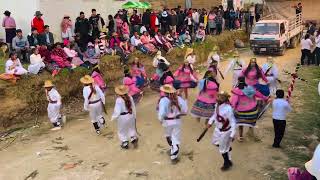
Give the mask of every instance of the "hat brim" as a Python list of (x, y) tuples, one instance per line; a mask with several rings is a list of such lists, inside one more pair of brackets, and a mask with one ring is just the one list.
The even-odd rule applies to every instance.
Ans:
[(176, 90), (174, 88), (170, 89), (165, 89), (164, 87), (160, 87), (160, 91), (171, 94), (176, 93)]
[(123, 89), (115, 88), (115, 93), (118, 95), (123, 95), (128, 94), (129, 91), (128, 88)]
[(92, 79), (88, 79), (83, 77), (83, 78), (80, 79), (80, 82), (83, 84), (91, 84), (95, 81)]
[(305, 166), (306, 170), (312, 175), (316, 177), (318, 179), (320, 179), (320, 170), (316, 171), (316, 169), (315, 171), (313, 167), (312, 169), (312, 164), (313, 160), (311, 160), (307, 162), (306, 161)]
[(47, 88), (54, 87), (54, 85), (52, 84), (50, 85), (45, 85), (42, 87)]
[(106, 37), (108, 35), (101, 35), (100, 38)]

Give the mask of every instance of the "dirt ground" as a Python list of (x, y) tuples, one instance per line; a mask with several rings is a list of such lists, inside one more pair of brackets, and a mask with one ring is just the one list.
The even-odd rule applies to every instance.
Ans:
[[(137, 126), (140, 134), (139, 145), (138, 149), (121, 150), (117, 134), (116, 122), (107, 121), (107, 127), (100, 136), (96, 135), (86, 113), (73, 115), (67, 115), (69, 121), (61, 131), (51, 132), (49, 126), (28, 129), (5, 141), (0, 141), (0, 148), (6, 147), (8, 142), (15, 140), (10, 146), (0, 152), (0, 179), (19, 180), (26, 178), (32, 171), (36, 175), (34, 179), (45, 180), (106, 180), (110, 179), (119, 180), (143, 179), (156, 180), (162, 179), (167, 180), (230, 180), (237, 179), (258, 180), (271, 179), (267, 172), (273, 169), (287, 168), (275, 159), (287, 159), (280, 150), (271, 148), (273, 137), (273, 130), (270, 109), (257, 124), (256, 133), (260, 140), (250, 138), (246, 138), (244, 142), (240, 143), (236, 141), (233, 143), (232, 160), (234, 165), (230, 171), (224, 172), (219, 171), (223, 160), (217, 149), (211, 144), (212, 128), (200, 143), (195, 142), (204, 127), (204, 122), (199, 123), (189, 115), (183, 119), (180, 161), (177, 165), (172, 165), (166, 152), (169, 148), (163, 135), (163, 129), (157, 118), (155, 107), (158, 99), (158, 95), (148, 93), (137, 107)], [(284, 68), (291, 71), (299, 60), (300, 49), (289, 49), (284, 56), (275, 58), (280, 72)], [(231, 74), (221, 83), (221, 90), (231, 90)], [(189, 101), (189, 109), (196, 98), (197, 89), (193, 89)], [(250, 51), (244, 51), (240, 56), (247, 62), (252, 55)], [(266, 56), (258, 56), (258, 64), (265, 63)], [(283, 81), (290, 81), (289, 77), (281, 74), (279, 78)], [(222, 70), (226, 69), (227, 61), (221, 63)], [(75, 164), (74, 168), (64, 169), (71, 164)], [(112, 110), (109, 110), (109, 117)]]

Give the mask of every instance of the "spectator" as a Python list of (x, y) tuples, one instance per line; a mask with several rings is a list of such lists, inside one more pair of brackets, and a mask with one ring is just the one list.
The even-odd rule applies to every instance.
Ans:
[(31, 34), (27, 36), (27, 37), (30, 47), (36, 47), (40, 45), (40, 37), (36, 28), (32, 28), (31, 30)]
[(89, 41), (90, 24), (89, 21), (85, 16), (84, 12), (80, 12), (80, 16), (76, 18), (75, 29), (75, 33), (79, 35), (79, 43), (78, 43), (82, 52), (84, 52), (86, 49), (87, 44)]
[(119, 37), (118, 39), (118, 35), (115, 31), (112, 35), (111, 39), (110, 40), (110, 48), (111, 48), (117, 53), (115, 54), (120, 56), (120, 57), (121, 62), (119, 63), (124, 64), (128, 61), (128, 56), (125, 54), (120, 46), (120, 42), (121, 44)]
[(5, 65), (5, 72), (6, 74), (10, 74), (16, 76), (20, 76), (28, 73), (29, 72), (25, 69), (23, 67), (18, 57), (17, 58), (17, 54), (13, 52), (9, 55), (9, 59), (7, 61)]
[(54, 43), (53, 33), (50, 32), (50, 27), (47, 25), (45, 25), (44, 29), (45, 27), (45, 29), (44, 33), (40, 34), (39, 41), (40, 39), (40, 45), (46, 45), (48, 47), (52, 47)]
[(249, 9), (249, 13), (250, 17), (249, 15), (250, 28), (252, 28), (254, 23), (255, 15), (255, 8), (254, 3), (252, 3)]
[(317, 34), (315, 40), (316, 47), (314, 51), (315, 57), (315, 63), (318, 67), (320, 63), (320, 27), (317, 32)]
[(144, 14), (143, 12), (142, 20), (142, 24), (147, 28), (145, 29), (150, 30), (150, 16), (151, 14), (149, 9), (148, 8)]
[(216, 28), (216, 33), (217, 35), (221, 34), (223, 25), (223, 18), (220, 10), (219, 12), (218, 10), (217, 15), (215, 18)]
[(68, 57), (68, 60), (72, 63), (70, 64), (74, 67), (82, 66), (81, 65), (85, 63), (82, 61), (81, 57), (83, 58), (82, 56), (80, 57), (76, 51), (74, 49), (75, 44), (73, 43), (68, 43), (63, 49), (65, 53)]
[(211, 10), (208, 16), (208, 31), (210, 35), (214, 35), (216, 30), (216, 14), (212, 11)]
[(166, 32), (169, 31), (169, 15), (167, 11), (167, 9), (163, 9), (165, 10), (161, 13), (161, 29), (164, 34)]
[(192, 18), (194, 27), (194, 32), (196, 32), (199, 26), (200, 16), (197, 10), (198, 9), (194, 9), (192, 14)]
[(308, 24), (309, 26), (307, 32), (309, 34), (313, 37), (315, 32), (316, 32), (316, 24), (312, 22), (309, 22)]
[(172, 31), (176, 32), (177, 31), (176, 28), (178, 19), (177, 21), (177, 15), (175, 11), (173, 10), (175, 9), (171, 9), (171, 12), (169, 17), (170, 21), (169, 19), (170, 27), (170, 31)]
[(115, 18), (116, 17), (115, 19), (116, 23), (116, 32), (119, 34), (121, 34), (122, 27), (123, 21), (121, 17), (120, 18), (120, 14), (116, 14)]
[(149, 50), (145, 47), (141, 41), (139, 36), (138, 33), (139, 32), (134, 32), (134, 34), (131, 38), (131, 44), (138, 50), (145, 54), (148, 54), (149, 52)]
[(122, 32), (122, 36), (126, 39), (129, 39), (130, 37), (130, 31), (129, 26), (127, 22), (128, 21), (124, 21), (122, 25), (121, 32)]
[(115, 23), (112, 15), (109, 15), (108, 18), (109, 21), (108, 26), (107, 25), (109, 35), (111, 36), (114, 31), (115, 33)]
[(42, 18), (43, 14), (39, 11), (36, 11), (34, 16), (35, 16), (32, 21), (31, 23), (31, 27), (36, 28), (38, 32), (39, 34), (40, 32), (40, 34), (44, 32), (44, 20)]
[(186, 30), (185, 35), (184, 43), (188, 45), (189, 46), (191, 46), (192, 42), (192, 38), (188, 30), (187, 32)]
[(307, 56), (307, 65), (314, 64), (314, 59), (312, 58), (311, 49), (313, 45), (312, 41), (310, 39), (310, 35), (308, 34), (306, 34), (304, 39), (302, 39), (301, 44), (301, 65), (305, 65), (304, 60)]
[(152, 38), (151, 37), (148, 31), (144, 31), (142, 36), (141, 37), (141, 41), (146, 48), (152, 53), (156, 53), (157, 51), (157, 50), (154, 44), (155, 42), (156, 41)]
[(104, 19), (102, 18), (100, 14), (97, 14), (97, 15), (99, 18), (101, 25), (100, 31), (102, 31), (102, 30), (106, 24), (105, 23)]
[(100, 33), (100, 32), (102, 28), (101, 18), (98, 15), (97, 17), (96, 9), (92, 9), (92, 13), (90, 18), (89, 19), (90, 28), (91, 32), (90, 33), (92, 37), (92, 39), (96, 39), (94, 38), (99, 37)]
[(122, 38), (120, 40), (120, 47), (127, 56), (129, 54), (133, 51), (133, 47), (130, 46), (129, 39), (123, 38)]
[(159, 19), (158, 19), (156, 11), (153, 11), (150, 16), (150, 30), (154, 32), (157, 32), (158, 31)]
[(141, 20), (139, 15), (137, 15), (137, 10), (133, 10), (133, 15), (130, 17), (131, 29), (132, 32), (136, 32), (136, 31), (138, 32), (140, 28), (139, 25), (141, 24)]
[(12, 44), (12, 39), (15, 37), (16, 33), (16, 26), (15, 19), (10, 16), (11, 14), (11, 12), (7, 10), (4, 13), (5, 17), (3, 19), (2, 23), (2, 27), (6, 28), (5, 29), (6, 37), (6, 42), (9, 46), (10, 47), (11, 42)]
[(51, 73), (52, 73), (52, 77), (53, 76), (57, 75), (60, 70), (59, 66), (53, 61), (51, 57), (51, 53), (43, 43), (39, 48), (39, 53), (43, 59), (43, 61), (47, 70)]
[(68, 60), (68, 56), (67, 56), (62, 48), (62, 44), (60, 43), (55, 43), (54, 46), (53, 50), (51, 52), (51, 58), (59, 67), (60, 68), (71, 68), (71, 65), (69, 61)]
[(94, 66), (95, 65), (97, 65), (99, 61), (100, 55), (100, 53), (96, 51), (96, 49), (93, 43), (89, 42), (88, 45), (86, 52), (84, 54), (84, 61), (89, 63)]
[(199, 28), (196, 33), (196, 42), (201, 42), (202, 43), (205, 39), (205, 30), (203, 24), (200, 24)]
[(161, 32), (158, 32), (155, 37), (155, 39), (158, 45), (162, 48), (168, 53), (170, 53), (173, 48), (170, 42), (166, 40), (165, 36), (163, 36)]
[(229, 12), (229, 18), (230, 16), (229, 21), (228, 29), (232, 30), (235, 29), (235, 25), (236, 13), (232, 7)]
[(183, 26), (185, 19), (185, 15), (183, 11), (178, 11), (177, 16), (177, 32), (181, 32), (180, 31)]
[(20, 57), (20, 60), (21, 58), (23, 62), (28, 62), (29, 56), (28, 54), (29, 50), (29, 43), (26, 37), (23, 36), (22, 31), (21, 29), (17, 29), (16, 32), (16, 37), (13, 38), (12, 42), (12, 46), (13, 50), (17, 53), (18, 57)]
[(106, 34), (102, 32), (101, 34), (100, 32), (100, 36), (99, 40), (100, 39), (99, 43), (100, 55), (102, 56), (106, 54), (110, 54), (109, 55), (113, 54), (113, 50), (110, 48), (108, 40), (106, 38), (107, 35)]
[(73, 24), (70, 18), (70, 16), (66, 15), (65, 14), (61, 23), (61, 36), (63, 41), (68, 40), (68, 41), (72, 41), (74, 40), (73, 37), (74, 36), (72, 30), (72, 28)]
[(33, 74), (37, 74), (42, 72), (42, 71), (45, 67), (45, 65), (43, 61), (44, 57), (41, 57), (40, 53), (39, 55), (39, 51), (38, 48), (33, 48), (32, 51), (32, 55), (30, 57), (30, 65), (28, 67), (28, 71)]

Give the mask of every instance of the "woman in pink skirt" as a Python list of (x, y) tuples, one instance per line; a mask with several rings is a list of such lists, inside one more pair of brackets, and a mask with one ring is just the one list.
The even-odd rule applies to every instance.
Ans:
[(128, 87), (129, 91), (129, 95), (132, 96), (133, 100), (134, 100), (135, 104), (139, 103), (140, 99), (141, 100), (143, 93), (136, 85), (136, 78), (131, 76), (129, 69), (127, 69), (124, 71), (124, 75), (123, 84)]
[(179, 68), (178, 68), (174, 74), (174, 77), (181, 82), (180, 86), (182, 92), (183, 91), (185, 95), (185, 99), (188, 99), (188, 88), (195, 88), (197, 85), (197, 77), (193, 69), (191, 64), (187, 61), (189, 60), (185, 60), (183, 65)]
[(146, 85), (147, 81), (147, 75), (145, 71), (144, 65), (140, 62), (139, 58), (135, 58), (134, 61), (131, 66), (131, 76), (136, 78), (137, 82), (136, 81), (137, 88), (138, 86), (141, 90)]

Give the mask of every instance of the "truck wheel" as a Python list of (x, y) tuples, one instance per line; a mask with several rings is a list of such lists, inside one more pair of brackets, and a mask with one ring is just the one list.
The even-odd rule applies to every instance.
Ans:
[(298, 44), (298, 40), (297, 36), (295, 37), (293, 37), (290, 41), (290, 48), (296, 48)]
[(287, 46), (288, 45), (284, 44), (283, 48), (279, 53), (280, 56), (283, 56), (285, 53)]

